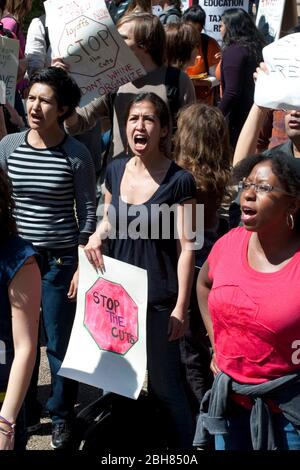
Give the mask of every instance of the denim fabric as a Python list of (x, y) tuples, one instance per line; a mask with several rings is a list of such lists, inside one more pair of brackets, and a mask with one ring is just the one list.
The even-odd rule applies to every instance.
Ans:
[(148, 307), (147, 318), (147, 351), (148, 373), (149, 385), (150, 393), (153, 393), (165, 410), (169, 421), (169, 425), (170, 447), (185, 449), (192, 447), (192, 441), (194, 430), (194, 424), (191, 411), (185, 391), (184, 384), (184, 378), (182, 373), (180, 356), (179, 341), (168, 341), (167, 333), (170, 314), (173, 309), (172, 307), (152, 305)]
[(65, 356), (75, 315), (76, 303), (68, 299), (67, 294), (73, 275), (77, 268), (78, 260), (77, 246), (75, 247), (49, 250), (45, 249), (38, 250), (41, 256), (42, 290), (42, 317), (46, 340), (47, 353), (51, 374), (51, 392), (46, 406), (52, 418), (53, 423), (57, 423), (72, 420), (74, 415), (74, 405), (77, 397), (78, 383), (72, 380), (56, 375), (59, 369)]
[[(219, 434), (215, 436), (215, 446), (216, 450), (228, 450), (251, 451), (253, 450), (251, 439), (250, 424), (250, 411), (240, 406), (233, 404), (231, 416), (227, 418), (227, 423), (229, 427), (229, 433), (224, 435)], [(280, 413), (273, 413), (273, 423), (276, 445), (278, 450), (300, 450), (300, 436), (292, 424)]]

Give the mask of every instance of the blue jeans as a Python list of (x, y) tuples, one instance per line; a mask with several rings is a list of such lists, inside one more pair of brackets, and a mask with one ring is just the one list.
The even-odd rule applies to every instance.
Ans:
[[(228, 450), (251, 451), (253, 450), (250, 431), (250, 411), (241, 406), (235, 405), (234, 408), (234, 413), (227, 419), (229, 427), (229, 434), (215, 436), (215, 446), (216, 450)], [(273, 413), (272, 415), (275, 434), (275, 439), (278, 450), (300, 450), (300, 436), (292, 424), (280, 413)]]
[(41, 256), (42, 290), (42, 317), (46, 340), (47, 353), (51, 374), (51, 392), (48, 400), (46, 406), (52, 418), (53, 423), (57, 423), (72, 420), (74, 416), (74, 407), (76, 400), (78, 388), (78, 383), (72, 380), (56, 375), (60, 368), (66, 352), (75, 315), (76, 303), (68, 299), (67, 294), (73, 275), (77, 268), (78, 262), (77, 246), (75, 247), (60, 249), (38, 249)]
[(185, 449), (191, 448), (194, 431), (194, 424), (191, 411), (185, 391), (184, 382), (184, 377), (182, 373), (181, 364), (179, 341), (173, 341), (169, 342), (167, 336), (169, 317), (174, 307), (170, 307), (153, 305), (148, 307), (147, 316), (147, 362), (150, 393), (153, 393), (165, 410), (168, 418), (171, 432), (169, 434), (171, 437), (170, 447)]

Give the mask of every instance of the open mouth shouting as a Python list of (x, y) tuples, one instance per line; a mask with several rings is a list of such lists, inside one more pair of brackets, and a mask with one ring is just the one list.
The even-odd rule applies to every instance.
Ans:
[(148, 142), (148, 136), (144, 134), (135, 134), (133, 139), (135, 148), (137, 150), (141, 150), (145, 149), (146, 146)]
[(249, 206), (244, 205), (240, 208), (242, 209), (242, 214), (241, 219), (244, 223), (248, 223), (253, 221), (255, 218), (257, 214), (257, 211)]

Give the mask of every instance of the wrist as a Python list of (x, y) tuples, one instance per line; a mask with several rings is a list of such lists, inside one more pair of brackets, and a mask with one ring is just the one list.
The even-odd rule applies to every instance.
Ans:
[(4, 417), (0, 415), (0, 433), (5, 436), (9, 438), (13, 438), (14, 437), (16, 424), (15, 424), (14, 420), (9, 421), (9, 420)]

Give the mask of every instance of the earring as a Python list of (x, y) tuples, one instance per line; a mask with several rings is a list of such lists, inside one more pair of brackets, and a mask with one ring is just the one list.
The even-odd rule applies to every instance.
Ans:
[(286, 218), (287, 225), (290, 230), (293, 230), (294, 228), (294, 218), (292, 214), (287, 214), (287, 220)]

